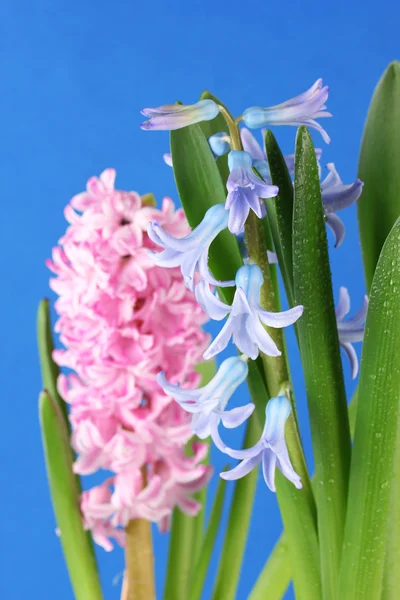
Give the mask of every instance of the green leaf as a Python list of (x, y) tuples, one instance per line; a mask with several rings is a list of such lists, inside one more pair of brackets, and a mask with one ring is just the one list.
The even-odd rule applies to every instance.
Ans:
[(318, 483), (315, 491), (317, 503), (323, 597), (327, 600), (337, 598), (338, 577), (345, 515), (351, 447), (347, 409), (334, 306), (325, 224), (316, 157), (310, 134), (305, 127), (300, 127), (296, 139), (293, 228), (293, 272), (295, 303), (304, 305), (304, 313), (297, 323), (297, 329), (306, 385), (315, 462), (316, 479)]
[[(254, 469), (247, 476), (236, 481), (222, 552), (220, 558), (216, 584), (212, 596), (213, 600), (234, 600), (239, 579), (248, 533), (257, 481), (258, 469)], [(244, 447), (251, 447), (258, 441), (261, 434), (261, 428), (257, 416), (253, 415), (248, 422), (244, 443)]]
[(225, 499), (226, 483), (223, 479), (219, 479), (218, 485), (207, 530), (205, 535), (192, 577), (193, 579), (189, 596), (190, 600), (201, 600), (202, 592), (213, 550), (214, 550), (215, 542), (220, 524)]
[(265, 133), (265, 146), (273, 184), (279, 186), (279, 194), (275, 198), (271, 198), (264, 201), (266, 206), (275, 247), (286, 292), (290, 306), (294, 306), (293, 295), (293, 279), (292, 234), (293, 210), (293, 184), (283, 156), (278, 144), (274, 136), (268, 129)]
[(356, 600), (375, 600), (381, 597), (390, 492), (392, 488), (398, 416), (400, 405), (400, 365), (398, 356), (400, 332), (400, 218), (396, 223), (383, 247), (372, 283), (362, 356), (359, 387), (359, 407), (357, 413), (350, 477), (349, 496), (342, 561), (340, 584), (341, 598)]
[[(165, 600), (186, 600), (188, 588), (190, 584), (192, 572), (197, 562), (200, 550), (203, 542), (204, 508), (206, 502), (207, 486), (195, 495), (196, 499), (202, 504), (202, 508), (196, 517), (190, 517), (183, 513), (177, 508), (174, 511), (172, 520), (167, 573), (164, 594)], [(197, 364), (195, 370), (202, 376), (200, 386), (205, 386), (214, 376), (216, 372), (216, 364), (214, 359)], [(189, 443), (187, 449), (188, 453), (192, 453), (192, 439)]]
[(369, 110), (362, 141), (359, 165), (359, 177), (364, 183), (363, 191), (358, 203), (358, 214), (363, 257), (367, 288), (369, 290), (382, 247), (400, 212), (400, 63), (396, 61), (390, 64), (376, 87)]
[(81, 512), (79, 506), (79, 490), (76, 485), (76, 480), (72, 468), (74, 458), (69, 442), (69, 433), (65, 424), (65, 420), (57, 403), (53, 400), (48, 391), (44, 391), (40, 394), (39, 403), (39, 413), (46, 464), (53, 505), (60, 534), (61, 542), (71, 582), (76, 600), (102, 600), (102, 595), (95, 557), (90, 534), (83, 529)]
[(37, 336), (41, 369), (43, 388), (48, 390), (51, 396), (58, 406), (64, 419), (68, 431), (70, 430), (70, 426), (68, 418), (68, 412), (66, 403), (60, 397), (57, 390), (57, 379), (60, 372), (59, 368), (52, 358), (52, 353), (54, 349), (54, 345), (52, 337), (52, 330), (50, 318), (49, 300), (43, 299), (39, 304), (37, 316)]
[[(210, 136), (220, 132), (227, 132), (228, 127), (223, 116), (219, 113), (216, 118), (210, 121), (204, 121), (200, 123), (201, 128), (207, 140)], [(220, 157), (217, 157), (216, 162), (221, 178), (223, 184), (225, 187), (229, 175), (228, 158), (228, 153)], [(208, 91), (204, 91), (200, 96), (200, 100), (210, 99), (222, 106), (227, 110), (226, 106), (215, 96)]]
[[(205, 508), (207, 497), (208, 486), (204, 486), (203, 489), (195, 494), (196, 500), (201, 503), (202, 508), (195, 517), (187, 517), (193, 521), (192, 564), (192, 569), (195, 568), (201, 549), (203, 542)], [(198, 385), (204, 386), (208, 384), (215, 375), (217, 371), (217, 367), (214, 359), (209, 361), (205, 361), (196, 365), (195, 369), (201, 376), (201, 383)], [(204, 463), (209, 462), (209, 455)]]
[(187, 600), (187, 595), (192, 565), (193, 539), (194, 519), (184, 514), (176, 507), (173, 513), (168, 557), (167, 574), (164, 592), (164, 600)]
[(264, 568), (250, 594), (248, 600), (281, 600), (290, 582), (292, 572), (287, 543), (283, 533), (275, 546)]
[[(285, 533), (284, 531), (278, 540), (261, 573), (250, 595), (249, 600), (264, 600), (266, 597), (269, 600), (281, 600), (282, 597), (292, 578), (292, 566), (293, 562), (290, 561), (289, 550)], [(358, 400), (358, 390), (356, 390), (349, 405), (349, 419), (351, 435), (354, 436), (355, 421), (356, 417)], [(314, 487), (316, 483), (313, 479)]]
[[(199, 125), (194, 125), (171, 132), (171, 149), (176, 183), (182, 205), (189, 223), (192, 228), (196, 227), (202, 220), (207, 210), (215, 204), (225, 203), (225, 190), (216, 164), (206, 139)], [(236, 237), (226, 230), (221, 232), (211, 246), (209, 256), (209, 266), (215, 277), (220, 280), (229, 280), (234, 279), (238, 269), (243, 263)], [(221, 288), (220, 291), (223, 297), (229, 304), (233, 300), (234, 288)]]
[[(359, 177), (365, 183), (362, 195), (358, 203), (359, 223), (367, 288), (369, 290), (381, 250), (385, 240), (400, 213), (400, 172), (398, 166), (400, 162), (400, 63), (396, 61), (389, 65), (378, 84), (374, 93), (368, 114), (362, 142), (359, 165)], [(400, 559), (400, 431), (397, 437), (397, 458), (395, 465), (394, 482), (389, 512), (389, 521), (384, 577), (383, 600), (397, 600), (400, 578), (398, 566)]]

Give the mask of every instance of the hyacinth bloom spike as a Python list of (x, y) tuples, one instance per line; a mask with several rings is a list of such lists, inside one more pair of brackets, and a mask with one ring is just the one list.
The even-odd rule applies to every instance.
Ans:
[(279, 356), (281, 353), (263, 325), (275, 328), (282, 328), (294, 323), (303, 314), (303, 306), (297, 306), (287, 311), (274, 313), (262, 309), (260, 305), (260, 292), (263, 281), (261, 269), (256, 265), (247, 265), (240, 267), (236, 275), (236, 289), (234, 299), (231, 306), (224, 303), (215, 296), (206, 287), (206, 283), (202, 284), (201, 293), (197, 293), (197, 298), (206, 314), (216, 316), (219, 321), (229, 314), (228, 318), (220, 332), (203, 355), (206, 360), (214, 356), (226, 348), (231, 338), (238, 349), (253, 360), (257, 358), (259, 350), (270, 356)]
[(140, 125), (141, 129), (148, 130), (174, 130), (178, 129), (207, 120), (211, 120), (215, 118), (219, 112), (219, 106), (212, 100), (202, 100), (192, 105), (170, 104), (161, 106), (157, 108), (147, 108), (142, 110), (141, 113), (150, 119)]
[(251, 208), (260, 219), (262, 216), (260, 198), (268, 198), (276, 196), (279, 191), (277, 187), (266, 183), (255, 174), (252, 168), (253, 163), (251, 155), (244, 151), (232, 150), (228, 157), (228, 164), (230, 171), (227, 183), (227, 187), (228, 193), (225, 207), (229, 212), (228, 228), (232, 233), (236, 234), (241, 233)]
[(320, 132), (325, 142), (329, 143), (330, 139), (327, 133), (315, 119), (319, 118), (332, 117), (330, 113), (325, 111), (325, 103), (328, 98), (328, 86), (323, 86), (322, 79), (318, 79), (310, 89), (296, 97), (278, 105), (264, 108), (260, 107), (252, 107), (245, 110), (243, 114), (243, 120), (246, 126), (251, 129), (259, 128), (274, 125), (289, 125), (298, 126), (305, 125), (315, 129)]
[(226, 480), (236, 480), (246, 475), (255, 467), (262, 463), (264, 480), (271, 491), (275, 492), (275, 471), (277, 467), (290, 482), (298, 489), (302, 488), (301, 479), (294, 470), (289, 457), (284, 435), (285, 423), (291, 412), (291, 404), (285, 396), (281, 395), (270, 400), (266, 407), (266, 422), (260, 440), (251, 449), (235, 450), (225, 446), (223, 450), (230, 457), (242, 460), (234, 469), (221, 473), (221, 477)]
[(163, 372), (159, 373), (156, 378), (157, 382), (166, 394), (174, 398), (183, 409), (192, 415), (191, 429), (199, 438), (204, 439), (211, 435), (219, 447), (218, 425), (221, 421), (227, 427), (233, 428), (239, 426), (252, 414), (254, 407), (253, 403), (228, 411), (224, 410), (230, 398), (239, 385), (245, 380), (248, 374), (247, 362), (239, 357), (232, 357), (225, 360), (221, 365), (213, 379), (205, 386), (196, 390), (182, 389), (179, 384), (173, 384), (168, 382)]
[(340, 210), (347, 208), (357, 201), (362, 193), (363, 182), (357, 178), (353, 184), (343, 184), (339, 175), (336, 170), (334, 163), (328, 163), (327, 166), (329, 173), (326, 178), (322, 181), (321, 186), (322, 199), (326, 218), (326, 223), (333, 232), (335, 239), (335, 247), (339, 247), (344, 239), (345, 229), (343, 222), (335, 213)]
[(233, 281), (222, 282), (214, 279), (208, 268), (208, 254), (210, 245), (217, 235), (228, 226), (228, 215), (223, 204), (218, 204), (211, 207), (206, 213), (201, 223), (187, 235), (181, 238), (176, 238), (164, 231), (157, 221), (150, 222), (148, 226), (148, 235), (155, 244), (164, 248), (161, 253), (149, 252), (156, 265), (169, 268), (180, 267), (186, 286), (193, 292), (195, 272), (199, 272), (202, 277), (211, 284), (223, 287), (235, 285)]
[(215, 157), (221, 156), (227, 153), (230, 149), (230, 138), (228, 132), (221, 132), (214, 134), (208, 138), (209, 145)]
[(344, 320), (345, 316), (350, 312), (350, 297), (346, 288), (341, 287), (339, 293), (339, 301), (335, 309), (336, 315), (340, 346), (343, 348), (350, 362), (353, 380), (357, 377), (358, 371), (358, 359), (352, 343), (363, 341), (364, 333), (364, 325), (366, 318), (368, 307), (368, 297), (364, 295), (363, 303), (359, 311), (351, 318)]

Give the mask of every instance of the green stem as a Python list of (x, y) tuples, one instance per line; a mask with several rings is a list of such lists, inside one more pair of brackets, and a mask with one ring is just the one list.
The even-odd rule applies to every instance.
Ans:
[(280, 600), (283, 596), (291, 580), (292, 570), (289, 558), (289, 551), (286, 538), (283, 533), (275, 546), (248, 599), (249, 600)]
[[(250, 595), (248, 600), (264, 600), (266, 597), (269, 600), (281, 600), (284, 592), (287, 588), (292, 578), (292, 569), (285, 532), (284, 531), (278, 540), (261, 573)], [(348, 411), (351, 436), (354, 437), (355, 424), (358, 400), (358, 390), (356, 390), (350, 403)], [(396, 596), (390, 597), (383, 596), (384, 600), (395, 600)], [(314, 477), (312, 483), (315, 483)]]
[[(253, 469), (247, 476), (237, 481), (231, 505), (222, 553), (220, 559), (217, 578), (212, 598), (216, 600), (234, 600), (239, 579), (249, 528), (255, 491), (257, 482), (257, 469)], [(251, 447), (260, 439), (261, 430), (257, 417), (251, 417), (248, 423), (244, 443), (244, 447)]]

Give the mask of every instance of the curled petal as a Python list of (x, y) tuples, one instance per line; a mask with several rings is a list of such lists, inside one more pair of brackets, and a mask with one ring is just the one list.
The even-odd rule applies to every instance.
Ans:
[(358, 373), (358, 358), (354, 348), (351, 343), (340, 343), (341, 346), (345, 352), (349, 360), (351, 369), (352, 376), (352, 380), (356, 378)]
[(265, 161), (266, 156), (260, 145), (256, 139), (250, 131), (246, 128), (242, 128), (240, 131), (241, 141), (242, 141), (243, 149), (250, 154), (253, 160), (260, 161)]
[(173, 166), (172, 159), (172, 154), (170, 153), (164, 153), (163, 155), (163, 159), (166, 164), (171, 167)]
[(236, 480), (245, 476), (246, 475), (261, 462), (262, 456), (262, 452), (259, 452), (258, 454), (242, 461), (234, 469), (220, 473), (220, 477), (225, 480), (229, 481)]
[(335, 213), (330, 213), (325, 216), (326, 223), (332, 232), (334, 236), (335, 240), (335, 248), (340, 247), (344, 239), (345, 235), (345, 227), (342, 221)]
[(254, 342), (261, 351), (265, 354), (269, 356), (280, 356), (281, 354), (275, 343), (270, 336), (259, 320), (258, 315), (253, 317), (249, 317), (246, 322), (246, 327), (249, 338)]
[(234, 318), (231, 314), (228, 319), (218, 335), (213, 341), (210, 345), (208, 349), (204, 352), (203, 357), (206, 361), (219, 353), (226, 348), (229, 342), (233, 332), (235, 323), (234, 322)]
[(339, 322), (343, 320), (345, 316), (349, 313), (350, 309), (350, 297), (347, 288), (343, 287), (340, 287), (339, 294), (339, 300), (337, 305), (335, 309), (336, 318)]
[(221, 420), (225, 428), (235, 428), (239, 426), (249, 418), (254, 411), (255, 407), (254, 403), (250, 403), (245, 405), (228, 411), (224, 411), (220, 414)]
[(196, 300), (205, 313), (212, 319), (218, 321), (224, 319), (230, 311), (231, 307), (220, 300), (216, 295), (211, 292), (208, 282), (202, 279), (197, 285), (195, 289)]
[(368, 310), (369, 301), (368, 296), (365, 295), (363, 298), (363, 303), (361, 307), (357, 313), (352, 317), (346, 320), (345, 324), (348, 329), (357, 329), (365, 322)]
[(266, 325), (270, 327), (277, 328), (283, 328), (289, 326), (293, 324), (302, 316), (304, 309), (303, 305), (299, 305), (295, 307), (286, 311), (278, 312), (271, 312), (264, 310), (260, 308), (258, 311), (261, 321)]

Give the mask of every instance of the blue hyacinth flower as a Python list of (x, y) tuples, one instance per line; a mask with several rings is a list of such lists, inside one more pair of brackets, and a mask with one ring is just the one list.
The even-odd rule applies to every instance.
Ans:
[(231, 338), (239, 350), (253, 360), (257, 357), (260, 349), (264, 354), (271, 356), (279, 356), (281, 353), (263, 325), (275, 328), (282, 328), (293, 324), (303, 314), (303, 306), (298, 306), (283, 312), (269, 312), (260, 307), (260, 291), (263, 281), (261, 269), (256, 265), (246, 265), (239, 268), (236, 275), (236, 289), (232, 306), (227, 305), (211, 292), (209, 286), (206, 281), (200, 281), (195, 290), (197, 301), (210, 318), (216, 320), (222, 320), (228, 315), (228, 319), (217, 336), (203, 355), (206, 360), (214, 356), (226, 348)]
[(234, 150), (229, 153), (228, 160), (228, 164), (230, 171), (227, 183), (228, 194), (225, 206), (229, 211), (229, 215), (228, 228), (232, 233), (237, 234), (241, 232), (249, 213), (251, 208), (260, 219), (262, 215), (260, 199), (273, 197), (278, 194), (278, 187), (266, 183), (255, 174), (252, 168), (253, 161), (249, 152)]
[(211, 435), (217, 446), (222, 445), (217, 429), (221, 421), (226, 428), (234, 428), (242, 424), (254, 411), (254, 404), (250, 403), (244, 406), (227, 411), (226, 407), (229, 400), (239, 385), (245, 381), (248, 373), (247, 361), (239, 357), (231, 357), (224, 361), (213, 378), (206, 386), (193, 390), (182, 389), (179, 384), (172, 384), (167, 381), (163, 372), (159, 373), (156, 378), (157, 382), (162, 388), (166, 394), (174, 398), (184, 410), (192, 415), (191, 427), (194, 434), (203, 440)]
[(202, 121), (214, 119), (219, 112), (219, 106), (212, 100), (202, 100), (192, 105), (169, 104), (154, 108), (145, 108), (140, 112), (149, 119), (139, 126), (145, 130), (176, 130)]
[(223, 204), (218, 204), (211, 207), (206, 213), (201, 223), (186, 236), (182, 238), (176, 238), (164, 231), (157, 221), (150, 222), (147, 229), (150, 239), (156, 244), (164, 248), (163, 252), (157, 253), (152, 251), (148, 251), (155, 264), (161, 267), (180, 267), (186, 286), (193, 292), (195, 272), (199, 272), (202, 277), (211, 284), (223, 287), (234, 286), (234, 281), (222, 282), (214, 279), (208, 268), (208, 254), (210, 245), (219, 233), (227, 227), (228, 215)]
[(368, 297), (364, 296), (362, 306), (358, 312), (351, 318), (344, 320), (345, 316), (350, 312), (350, 299), (348, 291), (345, 287), (341, 287), (339, 293), (339, 301), (335, 309), (340, 346), (343, 348), (350, 362), (353, 380), (357, 377), (358, 371), (358, 359), (352, 343), (363, 341), (364, 335), (364, 324), (366, 319), (368, 308)]
[(310, 89), (296, 97), (278, 105), (266, 108), (258, 107), (252, 107), (245, 110), (243, 114), (243, 120), (246, 126), (251, 129), (265, 127), (273, 125), (291, 125), (296, 126), (305, 125), (320, 132), (325, 142), (329, 143), (330, 139), (327, 133), (315, 119), (319, 118), (332, 117), (330, 113), (325, 111), (325, 103), (328, 98), (328, 87), (322, 85), (322, 79), (318, 79)]
[(286, 421), (291, 412), (291, 406), (289, 401), (284, 395), (270, 399), (266, 407), (266, 422), (260, 440), (251, 449), (235, 450), (224, 445), (223, 450), (228, 456), (242, 460), (233, 470), (220, 473), (221, 478), (228, 480), (236, 480), (245, 476), (262, 462), (264, 480), (271, 491), (275, 492), (275, 471), (277, 467), (287, 479), (298, 489), (302, 488), (301, 480), (298, 474), (293, 469), (288, 452), (284, 433)]
[(330, 172), (321, 184), (321, 188), (322, 198), (325, 214), (327, 224), (334, 234), (335, 240), (335, 247), (339, 247), (344, 239), (345, 233), (345, 228), (343, 223), (335, 213), (340, 210), (347, 208), (358, 200), (362, 192), (363, 182), (358, 178), (351, 184), (343, 184), (339, 175), (336, 170), (334, 163), (328, 163), (326, 166)]
[(224, 132), (221, 132), (214, 134), (208, 138), (208, 142), (213, 153), (215, 157), (221, 156), (227, 153), (230, 149), (230, 138), (228, 133)]

